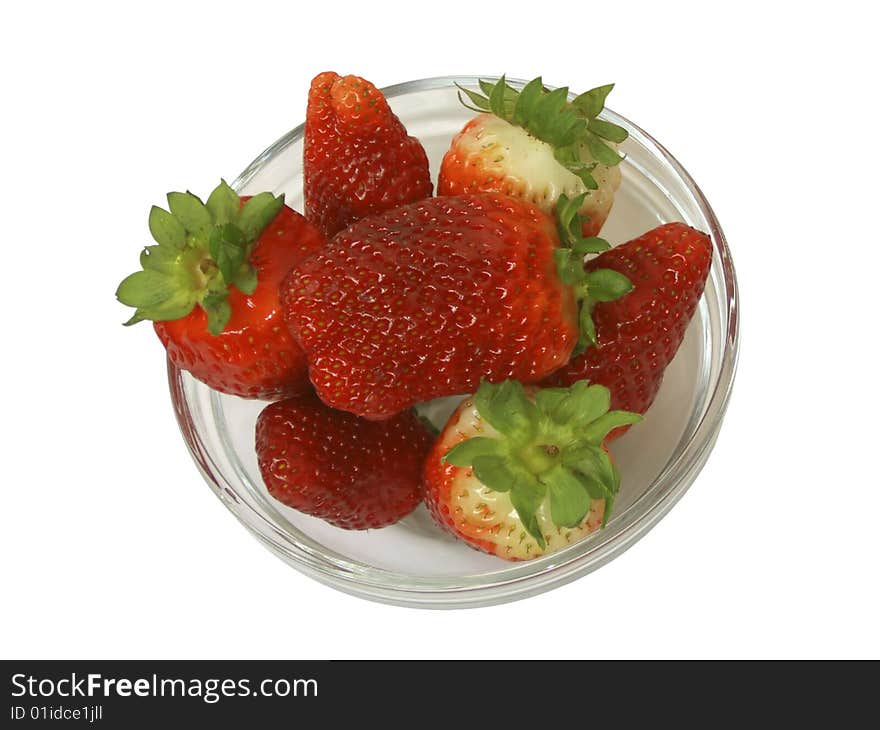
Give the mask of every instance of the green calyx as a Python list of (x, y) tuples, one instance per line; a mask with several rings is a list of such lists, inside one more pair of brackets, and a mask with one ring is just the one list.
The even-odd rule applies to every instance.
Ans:
[(603, 447), (604, 440), (613, 429), (642, 421), (641, 415), (625, 411), (610, 411), (610, 392), (603, 386), (580, 381), (568, 388), (535, 389), (530, 396), (519, 382), (509, 380), (498, 384), (482, 382), (474, 400), (479, 415), (499, 433), (498, 437), (476, 437), (460, 442), (446, 453), (443, 460), (458, 467), (471, 467), (477, 479), (492, 491), (508, 492), (521, 522), (542, 548), (547, 546), (537, 518), (537, 510), (549, 498), (550, 518), (557, 527), (575, 528), (584, 520), (594, 499), (606, 499), (603, 527), (607, 523), (620, 482), (619, 474)]
[(140, 258), (142, 270), (124, 278), (115, 294), (121, 303), (135, 308), (135, 314), (124, 324), (131, 325), (143, 320), (162, 321), (176, 320), (189, 314), (198, 303), (206, 312), (209, 332), (214, 335), (222, 332), (231, 314), (228, 298), (229, 286), (234, 285), (245, 294), (253, 294), (257, 285), (256, 271), (249, 261), (253, 246), (266, 226), (274, 219), (283, 205), (283, 196), (261, 193), (251, 198), (242, 206), (239, 195), (223, 180), (204, 203), (192, 193), (171, 192), (167, 196), (169, 211), (153, 206), (149, 216), (149, 229), (157, 245), (145, 247)]
[[(622, 158), (610, 143), (616, 144), (624, 141), (629, 134), (622, 127), (598, 118), (614, 85), (610, 84), (592, 89), (569, 101), (567, 86), (548, 91), (539, 76), (518, 89), (511, 86), (503, 76), (496, 82), (478, 81), (483, 94), (459, 86), (459, 98), (463, 105), (476, 112), (489, 112), (512, 124), (522, 127), (534, 137), (553, 147), (555, 160), (579, 178), (588, 189), (598, 189), (598, 184), (591, 174), (597, 165), (616, 166)], [(582, 160), (581, 148), (588, 150), (591, 161)], [(470, 103), (466, 102), (462, 94), (466, 96)]]
[(571, 286), (578, 302), (579, 339), (573, 355), (581, 354), (588, 346), (597, 344), (595, 327), (592, 317), (592, 310), (596, 303), (616, 300), (634, 289), (630, 280), (624, 275), (611, 269), (599, 269), (588, 272), (584, 266), (584, 257), (589, 254), (598, 254), (610, 248), (610, 244), (602, 238), (582, 236), (582, 227), (586, 218), (578, 212), (587, 194), (587, 192), (570, 199), (564, 194), (560, 195), (556, 210), (558, 235), (562, 246), (554, 252), (559, 276), (563, 283)]

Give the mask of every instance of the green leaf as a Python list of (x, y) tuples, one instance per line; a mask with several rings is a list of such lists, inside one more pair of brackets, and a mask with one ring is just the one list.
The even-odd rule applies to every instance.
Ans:
[(490, 98), (494, 90), (499, 82), (492, 82), (487, 80), (479, 79), (478, 84), (481, 90), (487, 99)]
[(553, 251), (554, 258), (557, 266), (557, 272), (562, 282), (567, 285), (572, 286), (585, 280), (586, 275), (583, 266), (582, 257), (573, 256), (572, 248), (560, 248)]
[(534, 434), (538, 419), (537, 407), (527, 397), (522, 385), (518, 381), (507, 380), (497, 385), (484, 381), (475, 395), (475, 405), (481, 417), (498, 431), (518, 443), (526, 442)]
[(612, 462), (610, 456), (603, 448), (600, 452), (600, 460), (603, 465), (602, 477), (610, 495), (614, 496), (618, 493), (620, 486), (620, 475), (618, 469)]
[(152, 307), (170, 298), (176, 292), (177, 284), (174, 278), (162, 272), (153, 270), (145, 270), (136, 272), (125, 278), (120, 284), (116, 292), (117, 299), (125, 305), (142, 309)]
[(254, 242), (277, 215), (285, 203), (283, 195), (277, 197), (270, 193), (264, 192), (252, 197), (246, 202), (240, 212), (237, 224), (249, 242)]
[[(490, 110), (497, 116), (505, 120), (505, 97), (506, 81), (503, 74), (499, 80), (491, 89), (491, 93), (488, 93), (488, 98)], [(481, 87), (486, 93), (486, 88), (481, 80)]]
[(610, 122), (594, 118), (589, 120), (588, 129), (592, 132), (602, 138), (615, 143), (622, 143), (628, 138), (628, 132), (621, 127)]
[(579, 526), (589, 511), (592, 500), (585, 484), (583, 478), (561, 465), (557, 465), (543, 477), (549, 491), (550, 499), (551, 518), (554, 524), (561, 527), (573, 528)]
[(594, 323), (592, 319), (591, 308), (585, 301), (581, 306), (579, 314), (579, 322), (580, 342), (585, 346), (597, 345), (597, 337)]
[[(558, 138), (561, 145), (571, 148), (574, 151), (576, 144), (583, 138), (587, 131), (587, 124), (583, 119), (579, 118), (568, 109), (558, 117)], [(576, 153), (575, 158), (580, 159)]]
[(521, 488), (511, 491), (510, 496), (511, 502), (519, 518), (527, 532), (534, 538), (543, 551), (546, 547), (546, 542), (540, 529), (536, 514), (538, 509), (543, 501), (545, 494), (534, 489)]
[(543, 85), (542, 78), (539, 76), (529, 82), (524, 86), (519, 95), (516, 102), (513, 113), (513, 122), (519, 126), (525, 126), (528, 120), (533, 117), (535, 108), (537, 101), (541, 98), (543, 90)]
[(130, 318), (130, 319), (122, 324), (127, 327), (136, 324), (141, 321), (144, 321), (147, 317), (144, 311), (138, 308)]
[(215, 222), (220, 225), (232, 222), (236, 219), (240, 208), (240, 199), (237, 193), (222, 179), (221, 183), (213, 190), (208, 199), (206, 205)]
[(572, 198), (568, 198), (566, 194), (562, 193), (559, 197), (556, 208), (557, 225), (570, 236), (572, 229), (572, 224), (576, 222), (576, 218), (579, 210), (586, 198), (587, 193), (583, 193)]
[(172, 192), (167, 195), (170, 211), (179, 221), (189, 233), (195, 234), (211, 226), (213, 222), (209, 211), (199, 198), (190, 192)]
[(596, 420), (583, 431), (584, 438), (595, 444), (601, 444), (609, 433), (616, 428), (637, 423), (643, 420), (642, 416), (638, 414), (626, 411), (617, 410), (608, 412)]
[(599, 453), (603, 449), (582, 439), (570, 443), (561, 451), (561, 463), (567, 467), (579, 469), (585, 474), (597, 474), (601, 472), (603, 467), (599, 459)]
[(611, 516), (614, 506), (616, 498), (616, 493), (608, 495), (605, 499), (605, 505), (601, 527), (604, 528), (606, 527)]
[(461, 467), (471, 466), (476, 458), (480, 456), (502, 456), (504, 451), (503, 444), (500, 440), (486, 437), (472, 437), (455, 445), (443, 456), (442, 461)]
[(616, 166), (623, 158), (613, 149), (596, 136), (591, 134), (587, 138), (587, 145), (591, 155), (600, 163), (606, 166)]
[(208, 329), (209, 333), (215, 336), (220, 334), (223, 330), (231, 315), (231, 310), (228, 300), (228, 292), (222, 291), (220, 292), (212, 293), (204, 297), (201, 304), (206, 313), (208, 321)]
[(604, 107), (606, 99), (608, 95), (614, 87), (614, 83), (597, 87), (592, 89), (579, 95), (573, 100), (572, 104), (580, 110), (590, 119), (597, 117)]
[(568, 397), (570, 392), (569, 388), (542, 388), (537, 391), (535, 395), (535, 402), (541, 412), (546, 416), (550, 417), (556, 406), (564, 399)]
[(535, 105), (532, 119), (529, 123), (527, 128), (535, 131), (540, 138), (554, 146), (561, 146), (564, 142), (554, 134), (547, 134), (547, 130), (554, 128), (552, 122), (558, 118), (566, 104), (568, 91), (567, 87), (560, 87), (541, 97)]
[(231, 282), (245, 295), (250, 295), (254, 293), (258, 284), (258, 279), (256, 269), (246, 261), (239, 269), (237, 273)]
[(611, 515), (615, 498), (620, 488), (620, 474), (605, 450), (599, 446), (581, 443), (572, 447), (564, 452), (562, 462), (567, 467), (576, 471), (579, 478), (592, 499), (605, 499), (606, 503), (603, 518), (603, 528)]
[(599, 237), (582, 237), (572, 245), (572, 250), (582, 256), (594, 253), (600, 253), (611, 248), (610, 244), (605, 240)]
[(230, 284), (236, 276), (247, 255), (247, 241), (242, 231), (235, 224), (227, 223), (214, 229), (209, 239), (209, 252), (217, 265), (225, 281)]
[(556, 210), (557, 228), (561, 244), (570, 250), (580, 240), (580, 226), (581, 220), (577, 213), (578, 209), (585, 199), (586, 193), (570, 199), (564, 194), (561, 194), (557, 202)]
[(144, 248), (140, 257), (140, 264), (143, 269), (149, 269), (174, 276), (179, 270), (181, 253), (177, 250), (165, 245), (157, 245)]
[(512, 489), (517, 480), (517, 473), (509, 466), (509, 461), (506, 457), (490, 454), (482, 454), (475, 457), (472, 464), (474, 474), (479, 481), (491, 490), (499, 492), (506, 492)]
[(607, 302), (619, 299), (634, 289), (633, 283), (624, 275), (611, 269), (598, 269), (588, 273), (586, 277), (589, 295), (592, 300), (600, 302)]
[(513, 111), (516, 105), (520, 93), (507, 82), (503, 74), (499, 80), (495, 82), (479, 79), (478, 84), (488, 100), (489, 107), (492, 112), (503, 119), (510, 122), (513, 118)]
[(588, 381), (578, 381), (569, 388), (567, 397), (561, 400), (550, 415), (555, 422), (561, 425), (567, 425), (574, 429), (580, 429), (585, 427), (607, 412), (611, 403), (610, 391), (602, 385), (590, 385)]
[(572, 470), (577, 471), (582, 478), (589, 492), (594, 499), (603, 498), (613, 494), (619, 487), (619, 477), (607, 453), (603, 448), (584, 442), (580, 442), (563, 452), (562, 464)]
[[(561, 243), (570, 248), (582, 257), (589, 253), (599, 253), (611, 247), (604, 239), (596, 237), (583, 238), (582, 233), (583, 224), (589, 219), (578, 212), (588, 194), (587, 192), (570, 199), (564, 194), (560, 195), (556, 209), (557, 227)], [(585, 275), (580, 275), (577, 280), (579, 282), (585, 280)]]
[(151, 235), (158, 244), (179, 250), (186, 246), (186, 230), (180, 221), (167, 211), (154, 205), (150, 211), (148, 222)]
[[(610, 301), (616, 299), (631, 290), (632, 286), (627, 277), (608, 270), (600, 270), (588, 274), (584, 269), (583, 256), (592, 253), (599, 253), (610, 248), (609, 242), (597, 237), (583, 237), (581, 230), (586, 218), (578, 212), (586, 197), (587, 192), (570, 199), (563, 193), (558, 199), (556, 208), (557, 226), (561, 244), (566, 247), (553, 251), (558, 273), (563, 283), (575, 288), (575, 294), (580, 301), (579, 320), (580, 337), (574, 357), (591, 345), (596, 345), (595, 325), (592, 319), (592, 306), (595, 301)], [(590, 283), (590, 276), (595, 286), (595, 290)]]
[[(474, 91), (461, 86), (455, 84), (459, 91), (459, 100), (465, 107), (478, 112), (489, 112), (489, 103), (487, 98)], [(474, 106), (472, 107), (465, 103), (461, 97), (461, 93), (465, 94)]]
[(140, 315), (141, 319), (148, 319), (154, 321), (173, 321), (188, 315), (195, 306), (196, 300), (192, 292), (179, 289), (170, 297), (154, 306), (146, 308), (139, 308), (135, 315)]
[(598, 479), (594, 476), (579, 472), (579, 477), (587, 492), (592, 500), (607, 499), (613, 498), (613, 493)]
[(559, 275), (559, 278), (562, 279), (562, 283), (571, 286), (578, 283), (578, 279), (571, 279), (571, 260), (572, 250), (569, 248), (558, 248), (553, 250), (553, 258), (556, 263), (556, 271)]
[(592, 190), (598, 189), (598, 184), (591, 174), (595, 167), (594, 165), (586, 165), (579, 160), (569, 161), (563, 161), (556, 157), (566, 169), (573, 174), (578, 177), (587, 189)]

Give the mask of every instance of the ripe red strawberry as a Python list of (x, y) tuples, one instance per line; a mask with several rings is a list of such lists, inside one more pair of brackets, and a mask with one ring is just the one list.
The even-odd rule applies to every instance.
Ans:
[(420, 483), (421, 467), (431, 444), (431, 436), (411, 410), (384, 422), (370, 422), (350, 414), (330, 409), (311, 393), (300, 397), (277, 402), (266, 407), (258, 417), (256, 429), (256, 448), (259, 467), (268, 491), (273, 497), (286, 505), (345, 529), (364, 529), (381, 527), (394, 523), (411, 512), (421, 500)]
[[(337, 235), (320, 252), (294, 267), (282, 287), (282, 303), (288, 325), (307, 355), (311, 380), (324, 403), (372, 419), (384, 419), (421, 401), (474, 391), (483, 376), (494, 382), (509, 378), (535, 383), (568, 361), (579, 338), (579, 328), (590, 333), (588, 306), (581, 309), (587, 317), (579, 318), (578, 301), (619, 295), (630, 287), (625, 278), (609, 271), (590, 279), (572, 248), (562, 249), (554, 220), (529, 203), (502, 195), (478, 195), (429, 199), (359, 221)], [(583, 240), (573, 243), (594, 251), (595, 241)], [(574, 210), (561, 210), (561, 220), (570, 220)]]
[(170, 213), (155, 206), (150, 212), (150, 230), (158, 245), (146, 247), (141, 256), (142, 270), (126, 278), (117, 289), (118, 300), (137, 309), (126, 325), (150, 319), (172, 362), (218, 391), (248, 398), (276, 399), (296, 394), (309, 388), (305, 356), (290, 336), (279, 310), (278, 285), (291, 267), (323, 245), (323, 236), (299, 214), (283, 205), (283, 199), (264, 192), (252, 198), (241, 198), (223, 181), (204, 204), (192, 193), (168, 193)]
[(484, 95), (462, 88), (473, 106), (464, 104), (480, 114), (468, 122), (454, 139), (442, 162), (438, 183), (438, 195), (453, 195), (481, 192), (498, 192), (523, 198), (549, 212), (554, 209), (561, 195), (573, 198), (586, 193), (579, 212), (588, 219), (583, 222), (583, 236), (597, 236), (609, 213), (621, 178), (616, 144), (626, 140), (627, 131), (598, 117), (613, 85), (602, 86), (584, 93), (569, 102), (567, 87), (547, 92), (539, 76), (518, 90), (506, 82), (504, 76), (497, 82), (480, 81)]
[(670, 223), (659, 227), (629, 242), (604, 252), (587, 264), (587, 270), (610, 269), (629, 277), (635, 289), (616, 301), (596, 303), (592, 313), (596, 334), (596, 347), (590, 347), (544, 381), (547, 386), (566, 386), (583, 379), (609, 387), (612, 407), (644, 414), (648, 410), (659, 389), (665, 369), (675, 355), (702, 294), (711, 264), (712, 246), (708, 236), (682, 223)]
[(404, 126), (391, 110), (382, 93), (370, 82), (353, 75), (342, 77), (331, 71), (314, 77), (309, 93), (304, 138), (304, 180), (305, 216), (329, 237), (360, 218), (430, 196), (432, 189), (427, 157), (420, 141), (408, 135)]
[(525, 389), (514, 380), (495, 385), (483, 382), (475, 396), (466, 398), (450, 418), (426, 460), (423, 474), (424, 499), (437, 524), (476, 548), (509, 560), (527, 560), (564, 548), (599, 528), (609, 517), (619, 486), (619, 475), (603, 445), (609, 430), (641, 420), (641, 416), (621, 411), (609, 411), (610, 396), (606, 387), (580, 382), (569, 388)]

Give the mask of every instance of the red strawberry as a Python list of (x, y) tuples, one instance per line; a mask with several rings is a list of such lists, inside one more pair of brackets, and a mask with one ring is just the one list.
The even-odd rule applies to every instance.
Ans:
[(561, 249), (555, 221), (532, 205), (500, 194), (428, 199), (359, 221), (333, 238), (319, 253), (295, 266), (281, 288), (286, 322), (308, 357), (311, 381), (326, 404), (371, 419), (387, 418), (423, 400), (474, 391), (483, 376), (494, 382), (509, 378), (535, 383), (568, 361), (579, 338), (578, 296), (587, 296), (582, 257), (571, 260), (572, 249)]
[(350, 414), (330, 409), (311, 393), (304, 396), (274, 403), (266, 407), (259, 416), (256, 428), (256, 447), (260, 471), (270, 494), (284, 504), (345, 529), (365, 529), (382, 527), (394, 523), (411, 512), (421, 500), (419, 483), (422, 463), (431, 445), (431, 436), (411, 410), (379, 423), (364, 420)]
[(670, 223), (654, 229), (634, 240), (604, 252), (586, 265), (587, 270), (610, 269), (627, 276), (635, 287), (631, 292), (616, 301), (596, 303), (592, 313), (596, 332), (596, 347), (590, 347), (544, 381), (547, 386), (566, 386), (584, 379), (608, 387), (612, 395), (612, 407), (644, 414), (648, 410), (659, 389), (664, 371), (675, 355), (702, 294), (711, 264), (712, 246), (708, 236), (682, 223)]
[(579, 212), (588, 219), (583, 222), (583, 236), (597, 236), (609, 213), (621, 178), (616, 143), (626, 140), (627, 131), (598, 117), (613, 84), (592, 89), (568, 103), (568, 88), (546, 91), (539, 76), (518, 91), (502, 78), (497, 82), (479, 82), (486, 96), (462, 88), (473, 105), (465, 105), (481, 114), (468, 122), (452, 143), (442, 162), (438, 183), (438, 195), (453, 195), (481, 192), (498, 192), (523, 198), (549, 212), (553, 210), (562, 194), (570, 198), (586, 193)]
[(430, 196), (432, 189), (427, 157), (421, 144), (416, 138), (408, 136), (404, 126), (391, 110), (382, 93), (370, 82), (356, 76), (341, 77), (332, 71), (314, 77), (309, 93), (304, 138), (304, 181), (305, 215), (328, 237), (360, 218)]
[(278, 290), (280, 282), (291, 267), (323, 245), (323, 237), (301, 215), (283, 205), (283, 199), (264, 192), (252, 198), (241, 198), (223, 181), (204, 204), (192, 193), (168, 193), (170, 213), (155, 206), (150, 212), (150, 229), (158, 245), (147, 247), (141, 255), (142, 270), (124, 279), (116, 293), (121, 303), (137, 308), (128, 324), (151, 319), (171, 361), (217, 391), (249, 398), (275, 399), (296, 394), (309, 388), (306, 362), (301, 349), (294, 342), (280, 315)]
[(437, 523), (475, 548), (509, 560), (526, 560), (564, 548), (599, 528), (609, 517), (619, 486), (619, 475), (603, 445), (609, 430), (642, 420), (637, 414), (608, 410), (611, 396), (605, 387), (580, 382), (569, 388), (525, 389), (513, 380), (496, 385), (483, 383), (475, 396), (466, 398), (454, 412), (425, 462), (423, 479), (425, 503)]

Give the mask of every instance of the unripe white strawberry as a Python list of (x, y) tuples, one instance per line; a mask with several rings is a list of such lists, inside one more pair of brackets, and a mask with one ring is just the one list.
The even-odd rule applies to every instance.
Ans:
[(508, 560), (527, 560), (568, 547), (598, 529), (610, 512), (620, 479), (603, 445), (607, 434), (616, 427), (641, 420), (638, 415), (622, 411), (608, 411), (610, 393), (603, 387), (580, 382), (570, 388), (526, 389), (514, 380), (495, 385), (484, 382), (475, 396), (466, 398), (451, 416), (426, 461), (423, 479), (425, 503), (438, 524), (475, 548)]
[(596, 236), (609, 215), (621, 178), (617, 145), (627, 137), (625, 130), (598, 118), (611, 85), (591, 90), (571, 101), (567, 101), (567, 89), (545, 90), (539, 77), (517, 91), (501, 78), (497, 83), (480, 82), (486, 96), (462, 89), (475, 106), (467, 105), (476, 111), (485, 110), (467, 123), (453, 141), (443, 160), (439, 174), (438, 195), (455, 195), (480, 192), (498, 192), (527, 200), (548, 212), (553, 211), (561, 195), (573, 198), (586, 193), (579, 213), (588, 218), (583, 227), (583, 236)]

